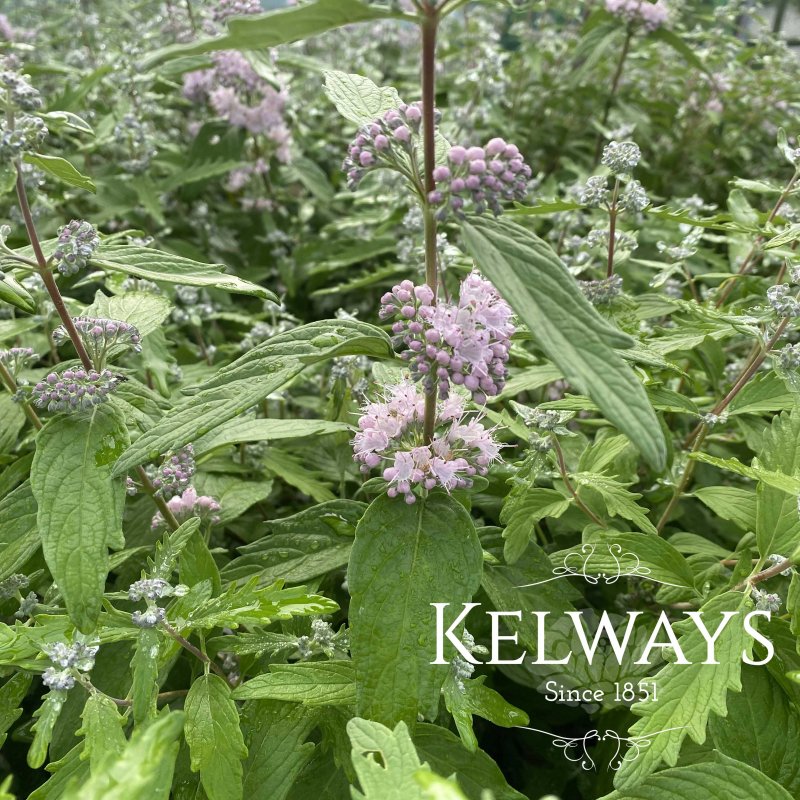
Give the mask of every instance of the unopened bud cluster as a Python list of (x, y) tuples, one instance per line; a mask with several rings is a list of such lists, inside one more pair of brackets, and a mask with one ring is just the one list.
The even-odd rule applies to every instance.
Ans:
[(71, 644), (56, 642), (45, 645), (42, 649), (54, 666), (46, 669), (43, 674), (43, 683), (49, 688), (55, 690), (67, 690), (73, 687), (75, 683), (74, 670), (82, 672), (88, 672), (92, 670), (99, 647), (87, 645), (79, 641)]
[[(95, 367), (100, 368), (105, 364), (106, 356), (111, 348), (118, 345), (130, 347), (134, 352), (141, 352), (141, 338), (137, 328), (128, 322), (101, 318), (77, 317), (72, 319), (75, 328)], [(61, 325), (53, 331), (52, 336), (55, 343), (59, 346), (71, 338), (65, 327)]]
[(440, 397), (447, 398), (451, 384), (462, 385), (470, 391), (475, 402), (485, 403), (488, 396), (496, 396), (504, 385), (511, 337), (515, 330), (511, 321), (512, 311), (493, 286), (476, 272), (472, 272), (461, 284), (458, 303), (440, 302), (434, 305), (434, 294), (427, 284), (416, 286), (409, 280), (404, 281), (382, 296), (381, 319), (396, 319), (392, 326), (395, 347), (400, 350), (401, 357), (409, 362), (414, 379), (421, 381), (426, 393), (438, 392)]
[(629, 175), (637, 166), (641, 158), (641, 151), (637, 144), (631, 141), (626, 141), (620, 142), (611, 140), (604, 148), (602, 156), (601, 163), (609, 169), (611, 173), (617, 176), (624, 175)]
[(40, 382), (35, 385), (32, 392), (33, 403), (38, 407), (53, 412), (73, 412), (87, 409), (105, 402), (110, 394), (118, 388), (119, 378), (107, 369), (100, 371), (92, 370), (88, 371), (81, 369), (68, 369), (61, 373), (51, 372)]
[(23, 368), (38, 360), (39, 356), (30, 347), (13, 347), (8, 349), (0, 349), (0, 361), (15, 378)]
[(61, 274), (70, 275), (75, 274), (87, 266), (90, 258), (100, 244), (100, 240), (96, 230), (90, 223), (80, 220), (73, 220), (59, 230), (57, 245), (53, 255), (53, 259), (56, 267)]
[(157, 494), (168, 499), (180, 494), (189, 487), (196, 468), (193, 444), (188, 444), (178, 451), (166, 454), (160, 467), (148, 469), (149, 476)]
[(30, 83), (27, 77), (18, 72), (11, 70), (2, 70), (0, 74), (0, 81), (7, 104), (22, 111), (31, 112), (41, 109), (43, 104), (40, 93)]
[(610, 303), (620, 295), (622, 291), (622, 278), (618, 275), (612, 275), (611, 277), (597, 280), (583, 281), (578, 282), (580, 288), (591, 304), (595, 305), (606, 305)]
[(751, 593), (751, 597), (754, 601), (756, 610), (762, 611), (777, 612), (781, 606), (781, 599), (779, 595), (775, 593), (769, 593), (764, 590), (753, 588)]
[(432, 173), (437, 188), (428, 194), (429, 204), (440, 208), (437, 216), (443, 220), (450, 211), (462, 217), (465, 210), (471, 210), (479, 214), (489, 210), (496, 216), (501, 214), (503, 201), (521, 201), (526, 197), (532, 170), (524, 161), (518, 148), (498, 137), (492, 139), (483, 147), (451, 146), (448, 155), (448, 165), (437, 166)]
[(181, 584), (174, 587), (166, 580), (159, 578), (143, 578), (130, 585), (128, 592), (129, 599), (134, 602), (143, 600), (147, 602), (147, 608), (143, 611), (134, 611), (131, 618), (134, 625), (143, 628), (154, 627), (165, 619), (166, 614), (165, 609), (156, 605), (156, 601), (163, 598), (173, 596), (184, 596), (189, 588)]
[(36, 151), (47, 136), (48, 130), (43, 120), (39, 117), (23, 113), (16, 118), (12, 127), (8, 121), (0, 122), (0, 161), (11, 161), (19, 157), (24, 153)]
[(800, 302), (791, 288), (788, 284), (779, 284), (771, 287), (767, 290), (767, 299), (769, 304), (778, 316), (784, 318), (794, 318), (800, 316)]
[(348, 149), (348, 154), (341, 167), (346, 174), (348, 188), (354, 190), (369, 170), (380, 168), (401, 169), (416, 146), (423, 116), (421, 103), (417, 102), (410, 105), (402, 104), (397, 108), (386, 111), (382, 116), (361, 127)]

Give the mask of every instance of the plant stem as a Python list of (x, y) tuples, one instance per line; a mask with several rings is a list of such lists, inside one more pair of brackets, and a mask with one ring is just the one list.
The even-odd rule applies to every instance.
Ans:
[(559, 472), (562, 480), (575, 502), (577, 507), (596, 524), (604, 528), (606, 527), (605, 523), (588, 508), (579, 497), (569, 478), (564, 456), (563, 451), (556, 436), (552, 434), (551, 439), (556, 456)]
[[(426, 282), (433, 292), (435, 304), (438, 286), (437, 249), (437, 224), (434, 210), (428, 203), (428, 194), (436, 189), (433, 174), (435, 167), (435, 88), (436, 40), (439, 17), (434, 2), (426, 0), (424, 7), (424, 18), (422, 22), (422, 60), (421, 71), (422, 93), (422, 126), (424, 161), (423, 180), (424, 192), (423, 205), (425, 248)], [(424, 428), (425, 441), (429, 443), (433, 438), (435, 425), (437, 388), (435, 383), (430, 393), (426, 394)]]
[[(792, 177), (787, 184), (767, 217), (766, 225), (770, 224), (775, 218), (783, 205), (793, 190), (800, 176), (800, 170), (796, 170)], [(756, 238), (750, 250), (742, 262), (736, 274), (737, 275), (743, 275), (750, 269), (753, 263), (761, 245), (766, 238), (764, 234), (759, 234)], [(718, 308), (725, 302), (733, 290), (735, 281), (728, 279), (716, 302), (715, 307)]]
[[(626, 36), (612, 81), (611, 88), (605, 104), (604, 110), (601, 122), (601, 127), (605, 129), (618, 90), (625, 62), (630, 50), (630, 46), (633, 35), (633, 28), (628, 25)], [(602, 154), (603, 134), (599, 133), (597, 141), (594, 160), (595, 167), (599, 162)]]
[[(690, 459), (685, 468), (680, 483), (676, 487), (670, 500), (660, 518), (656, 526), (658, 533), (661, 533), (669, 520), (682, 495), (690, 483), (694, 470), (696, 462)], [(707, 435), (709, 429), (705, 424), (701, 423), (699, 435), (696, 438), (691, 452), (697, 452), (701, 446)]]
[(23, 180), (21, 161), (15, 160), (16, 176), (16, 193), (28, 236), (35, 255), (39, 273), (42, 278), (49, 295), (80, 359), (84, 368), (88, 371), (93, 369), (92, 363), (76, 329), (43, 253), (38, 235), (36, 230)]
[(227, 683), (228, 679), (226, 673), (213, 661), (203, 652), (184, 637), (167, 622), (163, 621), (160, 625), (166, 633), (185, 649), (196, 657), (220, 677)]
[(618, 213), (618, 200), (620, 185), (620, 181), (618, 177), (615, 182), (611, 202), (609, 208), (609, 235), (607, 265), (607, 271), (606, 278), (612, 278), (614, 271), (614, 261), (615, 245), (616, 225)]
[(749, 577), (737, 585), (734, 590), (739, 591), (747, 587), (776, 576), (795, 565), (792, 559), (786, 559), (774, 565)]
[[(9, 371), (4, 364), (0, 363), (0, 380), (13, 396), (17, 391), (17, 384), (13, 376)], [(22, 403), (24, 413), (32, 424), (37, 430), (41, 430), (43, 424), (35, 411), (27, 401)]]

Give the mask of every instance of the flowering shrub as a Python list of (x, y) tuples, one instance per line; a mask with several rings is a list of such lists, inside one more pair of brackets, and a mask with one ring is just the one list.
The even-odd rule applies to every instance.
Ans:
[(790, 38), (772, 33), (791, 18), (785, 2), (759, 12), (751, 2), (596, 1), (149, 0), (118, 4), (17, 0), (0, 18), (0, 799), (457, 800), (798, 797), (800, 541), (800, 331), (798, 57)]

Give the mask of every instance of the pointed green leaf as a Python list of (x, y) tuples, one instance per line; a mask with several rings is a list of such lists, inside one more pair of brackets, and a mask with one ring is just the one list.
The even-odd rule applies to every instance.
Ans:
[(354, 664), (350, 661), (338, 660), (318, 662), (301, 662), (294, 664), (273, 664), (269, 666), (270, 672), (255, 677), (235, 689), (234, 694), (235, 699), (268, 699), (298, 702), (307, 706), (330, 705), (352, 705), (355, 701), (356, 696)]
[(482, 568), (482, 550), (470, 516), (461, 504), (445, 494), (435, 493), (408, 506), (401, 498), (378, 497), (368, 508), (358, 526), (349, 566), (351, 652), (356, 668), (357, 714), (394, 725), (401, 720), (415, 726), (419, 712), (431, 720), (436, 716), (441, 687), (449, 671), (449, 664), (433, 665), (436, 655), (436, 609), (430, 605), (436, 602), (450, 603), (444, 616), (448, 627), (479, 587)]
[(30, 152), (24, 154), (23, 160), (33, 165), (66, 184), (95, 193), (96, 189), (95, 185), (91, 178), (82, 174), (67, 160), (59, 157)]
[(89, 758), (92, 773), (96, 773), (107, 757), (113, 759), (119, 756), (125, 748), (127, 741), (122, 729), (124, 721), (113, 701), (108, 697), (98, 692), (93, 692), (87, 700), (81, 716), (83, 725), (77, 733), (84, 736), (85, 740), (82, 758)]
[(614, 348), (631, 348), (633, 340), (614, 328), (594, 310), (553, 250), (534, 234), (513, 222), (473, 217), (463, 224), (464, 239), (467, 249), (479, 268), (518, 313), (548, 357), (563, 373), (566, 379), (595, 402), (609, 421), (625, 434), (654, 468), (661, 470), (666, 462), (666, 445), (661, 427), (640, 381)]
[(122, 514), (125, 497), (125, 482), (111, 478), (111, 463), (127, 445), (129, 440), (124, 420), (112, 404), (106, 403), (85, 414), (59, 415), (50, 420), (38, 434), (36, 451), (31, 470), (31, 486), (38, 505), (38, 523), (45, 560), (63, 596), (71, 618), (79, 629), (86, 632), (92, 631), (98, 618), (108, 570), (108, 547), (123, 547)]
[(184, 732), (190, 750), (192, 771), (200, 771), (201, 782), (210, 800), (241, 800), (243, 796), (242, 782), (243, 770), (242, 761), (248, 754), (240, 727), (238, 710), (232, 698), (230, 686), (218, 676), (208, 674), (195, 680), (186, 698)]

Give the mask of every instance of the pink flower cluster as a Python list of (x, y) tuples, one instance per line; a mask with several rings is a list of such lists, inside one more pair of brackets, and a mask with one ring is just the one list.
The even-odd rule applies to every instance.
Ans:
[(462, 397), (454, 395), (439, 403), (437, 409), (437, 429), (429, 446), (424, 443), (425, 396), (414, 383), (406, 380), (388, 389), (388, 394), (382, 402), (367, 403), (359, 420), (359, 430), (353, 439), (354, 459), (361, 463), (362, 472), (367, 473), (372, 469), (382, 467), (382, 476), (389, 483), (388, 496), (403, 495), (406, 503), (413, 504), (416, 500), (414, 489), (430, 490), (438, 486), (448, 491), (471, 486), (473, 476), (485, 474), (490, 464), (499, 458), (500, 446), (489, 431), (480, 424), (480, 414), (467, 418)]
[(654, 3), (647, 0), (605, 0), (606, 10), (632, 24), (640, 24), (648, 31), (653, 31), (660, 27), (667, 21), (669, 13), (666, 5), (660, 0)]
[[(174, 496), (167, 501), (167, 505), (178, 521), (182, 522), (192, 517), (197, 517), (215, 524), (219, 521), (220, 504), (211, 496), (198, 496), (197, 491), (192, 487), (188, 487), (182, 494)], [(155, 530), (166, 523), (160, 511), (153, 516), (150, 527)]]
[(348, 188), (355, 189), (368, 170), (383, 167), (396, 168), (402, 162), (398, 155), (398, 150), (407, 154), (412, 152), (414, 145), (413, 138), (419, 134), (422, 120), (422, 106), (419, 101), (410, 105), (402, 104), (397, 108), (386, 111), (382, 116), (362, 126), (349, 147), (348, 154), (341, 167), (346, 174)]
[(474, 271), (461, 282), (458, 303), (434, 302), (433, 292), (427, 284), (416, 286), (407, 279), (382, 296), (381, 319), (397, 318), (392, 327), (396, 347), (402, 348), (401, 357), (409, 361), (414, 379), (421, 380), (425, 391), (430, 394), (438, 388), (439, 396), (445, 398), (449, 396), (450, 383), (463, 386), (470, 391), (475, 402), (484, 404), (488, 396), (497, 395), (504, 385), (511, 337), (515, 330), (512, 320), (512, 310), (489, 281)]
[(447, 157), (450, 166), (440, 165), (434, 169), (433, 176), (437, 188), (428, 194), (428, 200), (432, 205), (442, 207), (437, 216), (442, 220), (451, 209), (456, 215), (461, 216), (467, 203), (471, 202), (475, 212), (480, 214), (489, 209), (497, 216), (502, 212), (501, 202), (525, 199), (532, 170), (524, 161), (518, 148), (498, 137), (492, 139), (483, 147), (452, 146)]
[(284, 119), (284, 113), (287, 97), (285, 89), (277, 90), (268, 82), (259, 76), (245, 57), (237, 51), (224, 51), (213, 54), (214, 68), (190, 72), (184, 76), (183, 94), (186, 98), (198, 103), (207, 101), (216, 113), (231, 125), (248, 131), (253, 134), (263, 134), (276, 145), (276, 156), (282, 163), (289, 163), (290, 156), (291, 133)]

